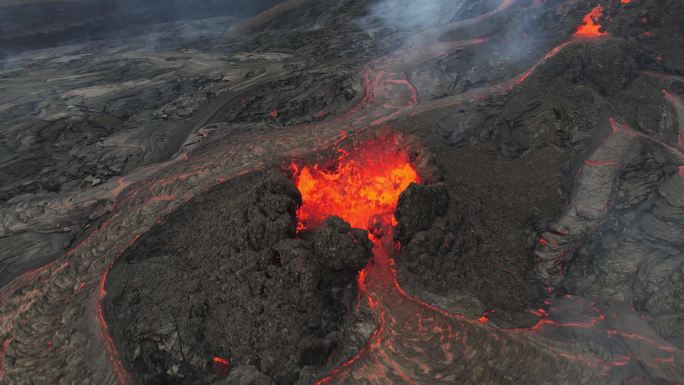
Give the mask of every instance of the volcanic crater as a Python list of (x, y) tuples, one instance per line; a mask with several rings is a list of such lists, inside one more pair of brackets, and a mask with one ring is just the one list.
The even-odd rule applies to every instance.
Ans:
[(410, 184), (421, 181), (412, 163), (420, 163), (417, 150), (408, 155), (411, 143), (386, 129), (376, 138), (350, 138), (333, 150), (303, 157), (314, 164), (294, 159), (284, 170), (273, 167), (237, 178), (195, 198), (153, 227), (122, 255), (109, 271), (104, 287), (107, 293), (104, 305), (105, 320), (121, 355), (131, 370), (143, 374), (141, 382), (161, 384), (173, 383), (184, 384), (209, 383), (229, 373), (231, 365), (241, 365), (266, 374), (276, 382), (285, 384), (304, 383), (332, 369), (331, 364), (344, 362), (351, 352), (362, 347), (375, 324), (359, 290), (375, 244), (382, 236), (392, 238), (393, 214), (400, 195)]

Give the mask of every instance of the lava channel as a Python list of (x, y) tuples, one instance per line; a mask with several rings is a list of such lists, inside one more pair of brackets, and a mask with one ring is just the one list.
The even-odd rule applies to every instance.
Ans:
[(378, 300), (367, 290), (366, 281), (371, 276), (377, 286), (393, 286), (395, 282), (394, 277), (387, 273), (392, 270), (387, 250), (393, 248), (392, 231), (396, 223), (394, 213), (400, 194), (412, 183), (420, 183), (420, 176), (409, 160), (409, 153), (399, 144), (399, 136), (392, 134), (387, 134), (377, 139), (371, 140), (348, 150), (339, 149), (336, 157), (327, 163), (308, 165), (302, 165), (292, 161), (291, 166), (295, 183), (302, 195), (303, 205), (297, 210), (298, 222), (298, 230), (310, 229), (319, 226), (330, 215), (338, 216), (348, 222), (353, 227), (369, 230), (369, 238), (374, 244), (372, 260), (358, 274), (359, 299), (365, 298), (374, 314), (378, 327), (371, 335), (365, 347), (355, 356), (332, 372), (331, 376), (319, 380), (316, 384), (329, 383), (332, 377), (361, 357), (369, 347), (377, 346), (385, 323), (385, 314), (377, 309)]

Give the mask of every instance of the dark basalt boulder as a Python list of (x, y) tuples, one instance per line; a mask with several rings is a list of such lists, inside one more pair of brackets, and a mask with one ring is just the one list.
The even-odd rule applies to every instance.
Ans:
[(447, 190), (444, 184), (422, 185), (412, 183), (406, 190), (402, 192), (399, 198), (395, 215), (398, 223), (395, 232), (395, 238), (403, 243), (411, 239), (412, 236), (419, 231), (425, 230), (429, 228), (436, 217), (443, 216), (446, 211), (449, 199)]
[(310, 236), (311, 237), (315, 254), (320, 257), (319, 262), (321, 266), (332, 272), (349, 271), (357, 271), (364, 267), (371, 256), (372, 243), (369, 241), (367, 232), (360, 229), (354, 229), (346, 222), (340, 218), (335, 216), (331, 216), (326, 219), (321, 228), (313, 231)]

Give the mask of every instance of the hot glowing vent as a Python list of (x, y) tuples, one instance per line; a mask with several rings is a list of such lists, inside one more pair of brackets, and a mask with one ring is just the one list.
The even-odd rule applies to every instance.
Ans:
[(605, 36), (608, 34), (601, 31), (602, 27), (599, 23), (599, 20), (602, 15), (603, 9), (599, 4), (590, 11), (583, 19), (583, 24), (579, 26), (573, 36), (579, 37), (590, 38)]
[(412, 182), (419, 182), (419, 176), (409, 161), (408, 155), (405, 150), (399, 148), (396, 135), (388, 135), (348, 150), (340, 150), (336, 159), (328, 165), (299, 166), (293, 162), (292, 167), (296, 186), (302, 194), (303, 204), (298, 211), (299, 229), (317, 227), (330, 215), (339, 216), (356, 228), (369, 229), (369, 221), (380, 215), (391, 221), (400, 194)]

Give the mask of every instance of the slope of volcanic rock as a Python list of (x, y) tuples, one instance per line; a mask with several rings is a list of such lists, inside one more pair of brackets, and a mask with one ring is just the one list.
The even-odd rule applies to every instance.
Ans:
[(664, 162), (667, 156), (657, 149), (647, 147), (621, 170), (613, 201), (609, 205), (609, 214), (597, 230), (577, 252), (577, 260), (571, 264), (564, 284), (567, 289), (587, 297), (624, 302), (646, 315), (660, 335), (680, 349), (684, 349), (684, 309), (682, 305), (682, 269), (684, 265), (683, 245), (684, 233), (684, 177), (684, 173)]
[[(229, 135), (237, 128), (249, 131), (268, 129), (274, 125), (317, 122), (339, 114), (364, 96), (360, 78), (351, 68), (350, 63), (328, 55), (314, 56), (323, 50), (351, 58), (368, 54), (343, 38), (343, 46), (311, 46), (313, 36), (308, 36), (302, 43), (310, 52), (299, 48), (285, 49), (286, 42), (295, 41), (295, 36), (277, 35), (227, 38), (226, 34), (237, 21), (236, 17), (214, 17), (207, 19), (153, 24), (131, 28), (120, 24), (114, 37), (26, 52), (8, 57), (0, 64), (0, 112), (3, 124), (0, 136), (0, 244), (6, 252), (0, 255), (0, 285), (63, 254), (76, 245), (113, 203), (121, 189), (121, 177), (146, 166), (154, 167), (184, 153), (191, 146), (211, 136)], [(364, 45), (370, 38), (354, 36), (354, 44)], [(334, 38), (340, 39), (346, 35), (337, 33)]]
[(2, 36), (0, 38), (0, 60), (6, 56), (30, 50), (84, 42), (84, 41), (109, 39), (121, 36), (122, 30), (136, 28), (144, 31), (149, 25), (167, 22), (183, 21), (223, 16), (242, 17), (259, 12), (279, 2), (275, 0), (265, 0), (233, 1), (228, 6), (225, 2), (213, 0), (202, 0), (193, 2), (148, 0), (138, 1), (121, 0), (117, 1), (60, 1), (40, 0), (27, 2), (23, 1), (3, 0), (0, 4), (0, 23)]
[(198, 198), (154, 228), (131, 248), (109, 272), (106, 285), (107, 295), (104, 310), (113, 338), (126, 365), (144, 384), (207, 384), (221, 372), (221, 360), (225, 360), (226, 373), (231, 365), (255, 365), (261, 371), (273, 377), (278, 384), (291, 384), (297, 381), (302, 367), (324, 365), (324, 360), (340, 344), (345, 315), (350, 311), (356, 294), (355, 275), (367, 262), (371, 246), (364, 231), (354, 230), (338, 218), (330, 217), (322, 226), (295, 239), (295, 211), (301, 203), (300, 195), (285, 177), (259, 173), (240, 178)]

